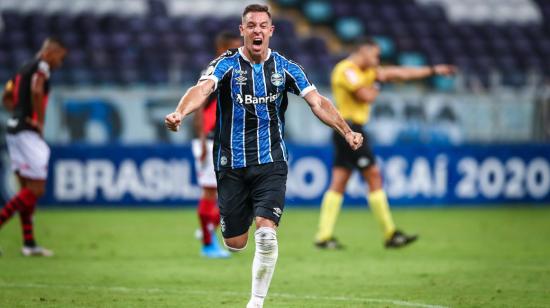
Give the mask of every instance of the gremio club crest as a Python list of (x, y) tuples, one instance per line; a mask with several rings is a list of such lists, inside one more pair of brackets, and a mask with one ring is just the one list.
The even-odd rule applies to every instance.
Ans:
[(282, 85), (283, 83), (283, 77), (282, 75), (278, 73), (275, 73), (271, 75), (271, 83), (275, 86), (277, 87)]

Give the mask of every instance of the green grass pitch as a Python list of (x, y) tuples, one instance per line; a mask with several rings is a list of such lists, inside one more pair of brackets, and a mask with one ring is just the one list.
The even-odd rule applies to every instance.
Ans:
[[(379, 231), (369, 211), (358, 209), (342, 211), (337, 226), (337, 235), (348, 248), (343, 251), (318, 251), (311, 245), (318, 218), (317, 210), (287, 208), (279, 232), (279, 259), (265, 307), (550, 307), (550, 208), (517, 207), (481, 209), (467, 208), (394, 210), (394, 218), (399, 226), (409, 232), (419, 232), (420, 240), (409, 248), (390, 251), (383, 249)], [(169, 209), (163, 210), (58, 210), (40, 210), (36, 216), (37, 238), (41, 244), (54, 250), (57, 256), (47, 259), (22, 257), (19, 252), (21, 238), (17, 217), (0, 231), (0, 246), (4, 254), (0, 257), (0, 307), (245, 307), (249, 295), (251, 263), (254, 247), (252, 242), (246, 251), (226, 260), (206, 260), (199, 256), (200, 243), (192, 236), (198, 224), (194, 210)]]

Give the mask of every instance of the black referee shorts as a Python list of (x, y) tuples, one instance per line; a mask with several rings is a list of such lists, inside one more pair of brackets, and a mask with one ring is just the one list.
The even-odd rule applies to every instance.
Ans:
[(376, 164), (376, 160), (371, 148), (367, 134), (363, 130), (362, 125), (351, 123), (349, 123), (351, 128), (354, 132), (358, 132), (362, 134), (364, 139), (361, 147), (354, 152), (343, 137), (336, 132), (333, 132), (334, 154), (334, 167), (342, 167), (348, 169), (352, 169), (356, 168), (362, 170)]
[(223, 237), (228, 238), (237, 236), (247, 232), (252, 222), (254, 217), (261, 217), (269, 219), (278, 224), (283, 212), (285, 199), (287, 174), (288, 172), (287, 162), (275, 162), (266, 164), (244, 167), (245, 168), (221, 170), (216, 172), (217, 179), (218, 203), (220, 211), (220, 225)]

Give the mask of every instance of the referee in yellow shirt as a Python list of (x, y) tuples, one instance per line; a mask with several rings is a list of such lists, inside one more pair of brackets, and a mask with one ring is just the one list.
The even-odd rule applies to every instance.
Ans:
[(371, 107), (379, 93), (379, 82), (405, 81), (424, 78), (434, 75), (449, 75), (454, 73), (456, 67), (449, 65), (441, 65), (418, 67), (379, 66), (380, 48), (372, 39), (362, 38), (355, 44), (352, 52), (348, 57), (337, 64), (332, 73), (331, 82), (334, 99), (341, 114), (353, 130), (362, 133), (365, 141), (362, 147), (355, 151), (351, 150), (344, 139), (337, 134), (333, 134), (334, 152), (334, 163), (332, 171), (332, 179), (329, 190), (324, 194), (321, 207), (319, 227), (316, 237), (315, 246), (324, 249), (339, 249), (343, 247), (333, 235), (334, 228), (342, 203), (346, 185), (354, 169), (359, 169), (368, 185), (368, 203), (383, 232), (385, 248), (396, 248), (404, 246), (413, 242), (417, 239), (417, 235), (407, 235), (395, 227), (390, 211), (386, 194), (383, 189), (381, 173), (378, 167), (367, 136), (362, 127), (368, 122)]

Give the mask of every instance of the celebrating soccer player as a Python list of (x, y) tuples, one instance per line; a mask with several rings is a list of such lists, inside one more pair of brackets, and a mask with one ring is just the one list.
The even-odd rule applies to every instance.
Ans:
[(333, 94), (339, 110), (354, 131), (361, 132), (367, 141), (356, 151), (350, 151), (346, 145), (346, 140), (334, 133), (333, 140), (335, 150), (334, 165), (332, 171), (332, 179), (329, 190), (325, 193), (322, 201), (319, 228), (316, 238), (316, 246), (323, 249), (339, 249), (343, 247), (333, 235), (334, 226), (342, 204), (346, 185), (354, 169), (358, 169), (368, 184), (368, 203), (376, 219), (382, 228), (385, 241), (385, 247), (390, 248), (402, 247), (416, 240), (417, 236), (413, 235), (408, 235), (396, 229), (390, 212), (387, 198), (383, 189), (381, 175), (366, 135), (362, 129), (369, 119), (370, 107), (374, 102), (379, 93), (379, 82), (402, 81), (425, 78), (435, 74), (442, 75), (454, 74), (455, 68), (449, 65), (437, 65), (430, 67), (405, 67), (391, 66), (383, 67), (379, 66), (380, 49), (372, 39), (364, 38), (357, 41), (352, 52), (348, 57), (337, 64), (332, 72), (331, 81)]
[[(210, 96), (206, 105), (202, 106), (195, 112), (194, 121), (195, 134), (198, 137), (192, 141), (192, 150), (195, 162), (195, 166), (198, 182), (201, 187), (202, 192), (197, 211), (201, 228), (203, 246), (201, 251), (202, 255), (208, 258), (224, 258), (229, 257), (229, 253), (218, 245), (215, 233), (220, 221), (219, 210), (217, 204), (217, 194), (216, 189), (217, 185), (212, 153), (213, 149), (213, 132), (216, 120), (217, 93), (213, 92)], [(223, 31), (217, 35), (215, 44), (217, 56), (220, 56), (229, 49), (237, 48), (241, 46), (241, 40), (239, 34), (227, 31)]]
[(183, 118), (207, 102), (211, 93), (218, 90), (218, 103), (213, 156), (217, 179), (218, 201), (221, 218), (220, 223), (225, 245), (232, 251), (242, 250), (246, 247), (249, 227), (254, 219), (256, 225), (255, 238), (256, 249), (252, 265), (252, 293), (247, 307), (262, 307), (274, 270), (278, 255), (278, 246), (276, 230), (284, 209), (288, 156), (283, 136), (284, 115), (287, 105), (287, 91), (305, 98), (313, 112), (321, 121), (335, 129), (352, 149), (358, 149), (362, 143), (362, 135), (352, 131), (329, 100), (319, 94), (304, 72), (301, 66), (267, 47), (274, 30), (268, 6), (254, 4), (246, 7), (242, 16), (242, 23), (239, 28), (244, 41), (244, 46), (227, 52), (212, 62), (197, 84), (189, 89), (179, 102), (176, 111), (166, 116), (165, 123), (170, 130), (177, 131)]
[(51, 256), (54, 252), (37, 245), (33, 232), (33, 216), (37, 201), (44, 193), (46, 183), (50, 150), (43, 138), (43, 131), (47, 101), (48, 101), (50, 71), (61, 66), (67, 50), (59, 40), (52, 38), (47, 38), (44, 42), (36, 58), (23, 66), (15, 76), (6, 85), (2, 100), (5, 107), (12, 111), (12, 117), (7, 120), (7, 146), (13, 170), (17, 176), (20, 186), (19, 192), (10, 200), (6, 204), (0, 213), (0, 228), (17, 210), (19, 214), (22, 228), (24, 243), (22, 250), (23, 256)]

